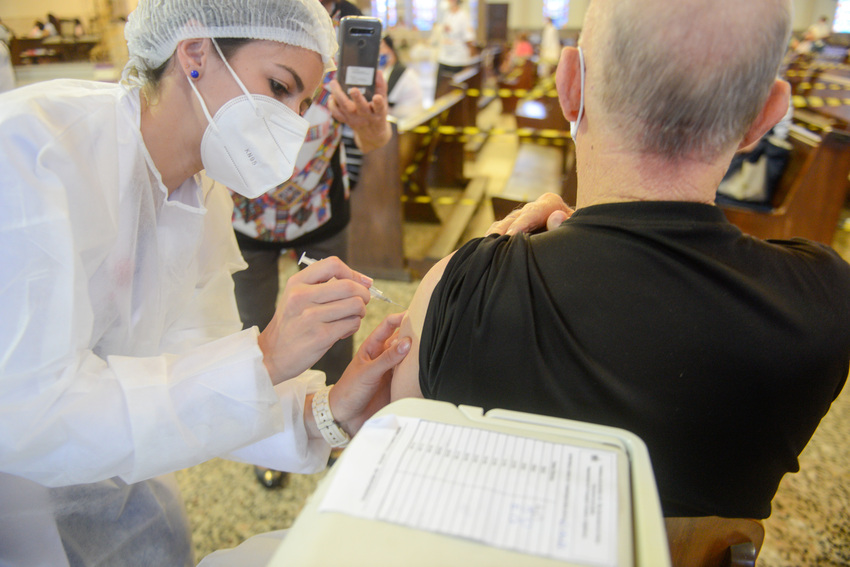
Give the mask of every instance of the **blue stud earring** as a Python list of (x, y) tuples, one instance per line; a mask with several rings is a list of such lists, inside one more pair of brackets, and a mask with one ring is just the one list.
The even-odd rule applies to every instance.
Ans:
[(190, 73), (190, 75), (193, 79), (197, 79), (199, 78), (199, 74), (198, 70), (193, 69)]

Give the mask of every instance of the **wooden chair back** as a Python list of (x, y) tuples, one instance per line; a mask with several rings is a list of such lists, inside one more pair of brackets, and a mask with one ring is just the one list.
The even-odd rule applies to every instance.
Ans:
[(668, 539), (673, 567), (753, 567), (764, 540), (764, 524), (759, 520), (740, 518), (723, 518), (715, 516), (706, 517), (675, 517), (665, 518)]
[(850, 133), (834, 129), (822, 136), (799, 128), (793, 128), (789, 134), (788, 140), (792, 146), (790, 161), (773, 198), (772, 207), (768, 210), (758, 210), (735, 204), (721, 203), (721, 207), (729, 220), (744, 232), (760, 238), (786, 239), (797, 236), (831, 245), (839, 217), (847, 195), (850, 166)]

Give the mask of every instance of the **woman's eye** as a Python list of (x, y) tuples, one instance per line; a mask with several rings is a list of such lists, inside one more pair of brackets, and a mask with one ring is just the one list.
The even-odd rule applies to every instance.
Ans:
[(269, 82), (271, 90), (274, 95), (278, 97), (285, 96), (289, 94), (289, 90), (284, 86), (278, 82), (270, 78)]

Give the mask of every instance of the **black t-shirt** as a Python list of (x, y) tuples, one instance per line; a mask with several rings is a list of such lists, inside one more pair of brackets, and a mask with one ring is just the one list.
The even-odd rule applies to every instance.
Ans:
[(766, 242), (743, 235), (716, 207), (692, 203), (644, 202), (600, 205), (580, 209), (558, 229), (535, 236), (488, 237), (467, 243), (451, 260), (429, 303), (420, 349), (420, 386), (425, 397), (489, 409), (498, 407), (621, 427), (639, 435), (649, 448), (665, 516), (710, 515), (763, 518), (770, 515), (770, 502), (784, 473), (798, 470), (797, 458), (846, 379), (850, 357), (850, 267), (830, 248), (800, 239)]

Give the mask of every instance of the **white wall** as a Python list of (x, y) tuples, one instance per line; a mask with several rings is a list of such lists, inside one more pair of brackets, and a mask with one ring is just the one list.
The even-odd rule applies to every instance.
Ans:
[(793, 0), (794, 11), (793, 28), (796, 31), (803, 31), (822, 16), (826, 16), (831, 23), (837, 4), (837, 0)]
[[(543, 0), (488, 0), (489, 3), (509, 3), (509, 29), (535, 29), (542, 28), (543, 22)], [(831, 22), (838, 0), (793, 0), (794, 14), (792, 27), (796, 31), (803, 30), (816, 21), (823, 15), (827, 16)], [(568, 29), (580, 29), (582, 25), (590, 0), (570, 0), (569, 18)], [(754, 0), (741, 0), (745, 1), (756, 1)]]
[(570, 0), (569, 19), (567, 28), (572, 29), (581, 29), (584, 19), (590, 0)]

